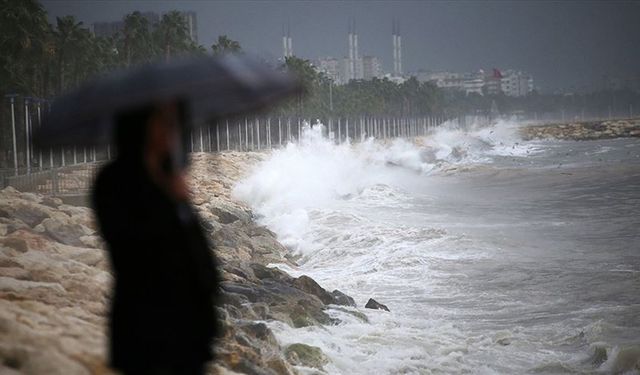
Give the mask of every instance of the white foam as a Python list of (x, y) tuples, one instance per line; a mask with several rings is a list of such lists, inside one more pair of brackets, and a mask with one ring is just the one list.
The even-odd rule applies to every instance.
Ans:
[[(450, 267), (460, 262), (478, 262), (487, 258), (487, 251), (477, 244), (415, 219), (411, 214), (414, 197), (404, 188), (416, 179), (428, 183), (429, 176), (450, 165), (491, 163), (495, 156), (525, 156), (537, 151), (534, 146), (522, 143), (517, 136), (517, 127), (508, 121), (488, 128), (473, 126), (465, 130), (445, 125), (429, 136), (415, 142), (399, 139), (384, 143), (370, 138), (361, 143), (337, 145), (322, 136), (324, 129), (320, 123), (312, 127), (305, 123), (301, 142), (276, 151), (233, 190), (236, 197), (248, 202), (259, 216), (261, 223), (267, 225), (291, 251), (302, 255), (299, 267), (274, 264), (294, 276), (308, 274), (329, 290), (338, 289), (352, 296), (361, 307), (371, 296), (390, 306), (392, 313), (364, 310), (371, 324), (364, 323), (345, 312), (331, 309), (329, 313), (343, 321), (339, 326), (294, 328), (279, 322), (270, 323), (283, 345), (299, 341), (320, 347), (333, 361), (324, 368), (330, 373), (495, 373), (501, 362), (519, 360), (524, 368), (533, 358), (513, 358), (510, 347), (495, 343), (522, 340), (519, 332), (506, 331), (497, 339), (494, 333), (469, 333), (463, 325), (451, 323), (452, 309), (426, 303), (427, 297), (442, 301), (470, 298), (451, 287), (467, 275)], [(497, 363), (482, 367), (486, 357), (494, 358)], [(422, 213), (421, 220), (429, 215)]]

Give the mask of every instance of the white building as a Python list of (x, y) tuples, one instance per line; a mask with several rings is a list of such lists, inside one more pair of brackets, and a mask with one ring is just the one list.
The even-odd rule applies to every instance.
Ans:
[(485, 84), (485, 80), (484, 71), (481, 69), (476, 72), (472, 73), (465, 73), (463, 77), (462, 87), (462, 91), (464, 91), (466, 95), (472, 94), (476, 94), (483, 95), (483, 87)]
[(374, 78), (379, 78), (383, 75), (381, 62), (376, 56), (364, 56), (361, 61), (362, 65), (362, 79), (367, 80), (371, 80)]
[(180, 13), (184, 18), (186, 22), (187, 30), (190, 38), (194, 43), (198, 44), (198, 35), (197, 16), (196, 12), (192, 11), (181, 11)]
[(520, 71), (508, 70), (501, 72), (495, 68), (492, 74), (487, 74), (481, 69), (475, 72), (467, 73), (441, 72), (418, 71), (415, 75), (419, 82), (431, 82), (442, 88), (465, 92), (467, 94), (475, 93), (480, 95), (487, 94), (492, 95), (503, 93), (508, 96), (526, 96), (534, 90), (533, 80), (531, 76)]
[(501, 90), (505, 95), (514, 97), (525, 96), (532, 92), (534, 88), (533, 83), (532, 77), (520, 71), (511, 70), (507, 70), (502, 73), (501, 86)]
[(339, 59), (332, 57), (328, 57), (324, 58), (320, 58), (315, 65), (318, 71), (325, 74), (329, 78), (336, 84), (341, 84), (343, 75), (342, 70), (344, 70), (343, 63)]

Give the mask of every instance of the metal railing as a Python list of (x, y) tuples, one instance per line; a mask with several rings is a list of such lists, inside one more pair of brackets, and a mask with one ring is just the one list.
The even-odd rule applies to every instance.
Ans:
[(33, 192), (48, 195), (58, 196), (63, 195), (78, 195), (87, 194), (90, 190), (96, 175), (102, 163), (87, 163), (73, 166), (59, 167), (46, 170), (27, 173), (15, 176), (4, 176), (3, 181), (4, 186), (10, 186), (24, 192)]
[[(248, 117), (231, 119), (193, 129), (188, 135), (188, 152), (258, 151), (282, 147), (291, 142), (298, 142), (302, 137), (305, 126), (311, 126), (320, 121), (324, 126), (324, 135), (337, 144), (359, 142), (371, 137), (378, 139), (407, 138), (425, 136), (435, 128), (447, 122), (455, 126), (466, 126), (471, 123), (487, 123), (489, 119), (483, 116), (464, 116), (453, 118), (440, 116), (404, 117), (383, 117), (360, 116), (356, 117), (331, 117), (320, 119), (314, 119), (274, 117)], [(10, 185), (19, 190), (53, 195), (82, 194), (89, 191), (96, 173), (100, 165), (114, 156), (110, 145), (90, 147), (86, 146), (70, 146), (38, 150), (33, 147), (32, 138), (33, 130), (32, 117), (37, 118), (36, 125), (40, 123), (42, 101), (25, 100), (23, 117), (24, 127), (23, 132), (16, 132), (16, 119), (14, 113), (14, 97), (10, 97), (12, 106), (11, 110), (12, 148), (11, 157), (13, 168), (0, 169), (0, 189)]]

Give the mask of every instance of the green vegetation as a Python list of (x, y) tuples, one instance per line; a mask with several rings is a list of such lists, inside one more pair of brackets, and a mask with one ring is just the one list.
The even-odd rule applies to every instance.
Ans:
[(294, 57), (288, 57), (282, 68), (297, 74), (306, 90), (306, 96), (295, 98), (279, 108), (276, 113), (283, 115), (310, 117), (375, 115), (380, 116), (422, 116), (440, 113), (444, 97), (444, 92), (431, 83), (419, 83), (414, 77), (401, 84), (397, 84), (387, 79), (359, 80), (352, 80), (348, 84), (337, 86), (325, 75), (316, 71), (310, 61)]
[(242, 51), (240, 44), (236, 41), (232, 40), (225, 35), (220, 35), (215, 43), (211, 46), (213, 54), (216, 55), (221, 55), (230, 53), (234, 54), (235, 53), (241, 53)]
[[(209, 50), (193, 42), (189, 37), (187, 23), (179, 11), (165, 13), (157, 25), (153, 25), (139, 12), (130, 13), (123, 18), (124, 29), (111, 38), (95, 37), (85, 25), (71, 16), (57, 18), (55, 24), (49, 24), (45, 9), (35, 0), (0, 0), (0, 95), (16, 93), (26, 97), (52, 98), (79, 85), (89, 78), (117, 69), (158, 60), (170, 60), (178, 56), (207, 54)], [(414, 77), (398, 85), (388, 79), (354, 80), (345, 85), (335, 86), (325, 74), (318, 73), (309, 61), (295, 57), (288, 57), (280, 68), (297, 73), (308, 92), (280, 105), (273, 113), (283, 116), (302, 116), (308, 118), (332, 116), (455, 116), (465, 114), (488, 114), (494, 103), (500, 113), (551, 114), (557, 118), (561, 117), (620, 116), (640, 111), (640, 94), (628, 90), (606, 91), (580, 95), (539, 95), (534, 93), (526, 97), (514, 98), (501, 95), (484, 96), (443, 90), (430, 83), (420, 83)], [(241, 44), (222, 34), (211, 47), (212, 55), (242, 53)], [(0, 124), (6, 127), (7, 119), (7, 100), (0, 108)]]
[(72, 16), (58, 17), (54, 25), (48, 24), (46, 12), (36, 0), (0, 0), (0, 93), (5, 94), (12, 93), (43, 98), (50, 98), (77, 86), (89, 78), (115, 69), (160, 59), (169, 60), (177, 56), (205, 54), (205, 49), (195, 43), (189, 38), (186, 20), (177, 10), (163, 15), (158, 25), (152, 25), (137, 11), (124, 16), (124, 29), (111, 38), (95, 37), (87, 27)]

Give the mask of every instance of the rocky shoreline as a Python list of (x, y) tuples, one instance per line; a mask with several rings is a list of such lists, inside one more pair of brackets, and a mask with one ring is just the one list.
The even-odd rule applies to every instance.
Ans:
[[(106, 364), (106, 314), (108, 310), (112, 279), (102, 240), (98, 234), (91, 209), (64, 204), (60, 199), (19, 192), (11, 187), (0, 191), (0, 374), (97, 374), (111, 373)], [(340, 323), (325, 312), (329, 305), (342, 305), (341, 309), (366, 321), (366, 316), (355, 309), (353, 299), (336, 290), (328, 292), (308, 276), (293, 277), (280, 270), (266, 266), (270, 263), (296, 264), (271, 231), (255, 222), (250, 208), (231, 197), (232, 186), (267, 155), (263, 153), (230, 153), (194, 154), (191, 174), (194, 204), (204, 221), (204, 225), (221, 265), (223, 300), (219, 308), (224, 334), (216, 347), (218, 361), (210, 366), (209, 373), (216, 374), (240, 373), (255, 374), (297, 374), (299, 368), (321, 372), (328, 359), (319, 348), (299, 342), (282, 348), (266, 322), (276, 320), (296, 328)]]
[(528, 126), (521, 129), (521, 134), (524, 140), (545, 139), (578, 140), (576, 141), (628, 137), (640, 137), (640, 118), (624, 119), (616, 120), (555, 123), (549, 124)]

